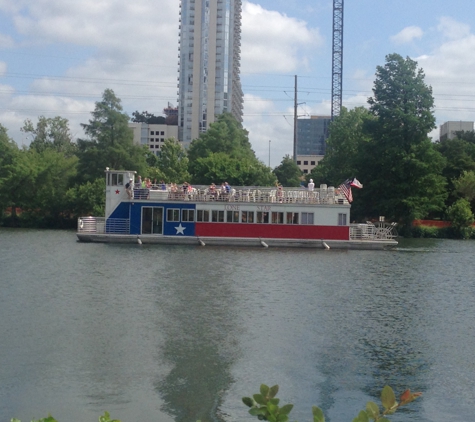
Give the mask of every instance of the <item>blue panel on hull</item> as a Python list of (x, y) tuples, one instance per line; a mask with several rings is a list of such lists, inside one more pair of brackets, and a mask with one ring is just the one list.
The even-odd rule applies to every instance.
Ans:
[(121, 202), (108, 219), (117, 218), (130, 218), (130, 234), (141, 235), (142, 209), (144, 207), (164, 207), (164, 221), (163, 234), (171, 236), (195, 236), (195, 226), (194, 222), (180, 222), (182, 221), (167, 222), (166, 218), (168, 209), (180, 209), (180, 220), (181, 218), (181, 210), (186, 209), (196, 210), (195, 204), (181, 203), (146, 202), (125, 202)]

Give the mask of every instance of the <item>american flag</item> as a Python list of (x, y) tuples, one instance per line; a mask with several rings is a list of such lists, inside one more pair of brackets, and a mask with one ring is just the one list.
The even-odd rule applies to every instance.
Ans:
[(339, 190), (343, 192), (347, 199), (350, 204), (353, 200), (351, 186), (352, 179), (347, 179), (346, 181), (341, 184), (338, 188)]

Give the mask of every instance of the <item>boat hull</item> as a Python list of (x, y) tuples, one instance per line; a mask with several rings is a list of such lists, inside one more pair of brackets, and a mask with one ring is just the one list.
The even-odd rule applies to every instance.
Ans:
[(276, 238), (225, 237), (211, 237), (185, 236), (181, 237), (173, 236), (110, 234), (86, 233), (77, 233), (78, 240), (82, 242), (111, 243), (146, 244), (187, 245), (210, 246), (219, 246), (262, 247), (299, 248), (332, 249), (344, 249), (377, 250), (390, 249), (396, 247), (398, 242), (392, 239), (382, 240), (342, 240), (320, 239), (298, 239)]

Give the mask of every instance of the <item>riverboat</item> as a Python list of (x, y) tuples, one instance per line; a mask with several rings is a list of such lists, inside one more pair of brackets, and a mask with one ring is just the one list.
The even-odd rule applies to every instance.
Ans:
[(177, 190), (168, 185), (156, 186), (146, 189), (139, 186), (133, 190), (128, 187), (135, 184), (135, 171), (115, 171), (106, 169), (106, 194), (105, 217), (84, 216), (78, 219), (77, 236), (79, 241), (90, 242), (156, 244), (173, 244), (230, 246), (283, 247), (299, 247), (333, 249), (384, 249), (396, 246), (394, 224), (382, 223), (350, 224), (350, 204), (344, 194), (337, 189), (323, 185), (311, 191), (305, 188), (234, 187), (224, 190), (201, 186), (179, 186)]

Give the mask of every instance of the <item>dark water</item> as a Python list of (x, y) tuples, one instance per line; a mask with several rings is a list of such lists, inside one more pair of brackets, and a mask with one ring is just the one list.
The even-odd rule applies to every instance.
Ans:
[(407, 387), (423, 393), (423, 397), (392, 417), (391, 421), (474, 421), (475, 394), (475, 241), (417, 240), (404, 242), (397, 251), (326, 251), (80, 244), (72, 232), (0, 229), (0, 422), (19, 417), (23, 422), (52, 413), (60, 422), (94, 422), (105, 409), (123, 422), (150, 421), (252, 421), (240, 397), (257, 393), (260, 383), (279, 384), (282, 403), (295, 403), (290, 420), (311, 421), (311, 405), (321, 406), (330, 422), (350, 422), (370, 399), (377, 402), (381, 388), (388, 383), (399, 393)]

